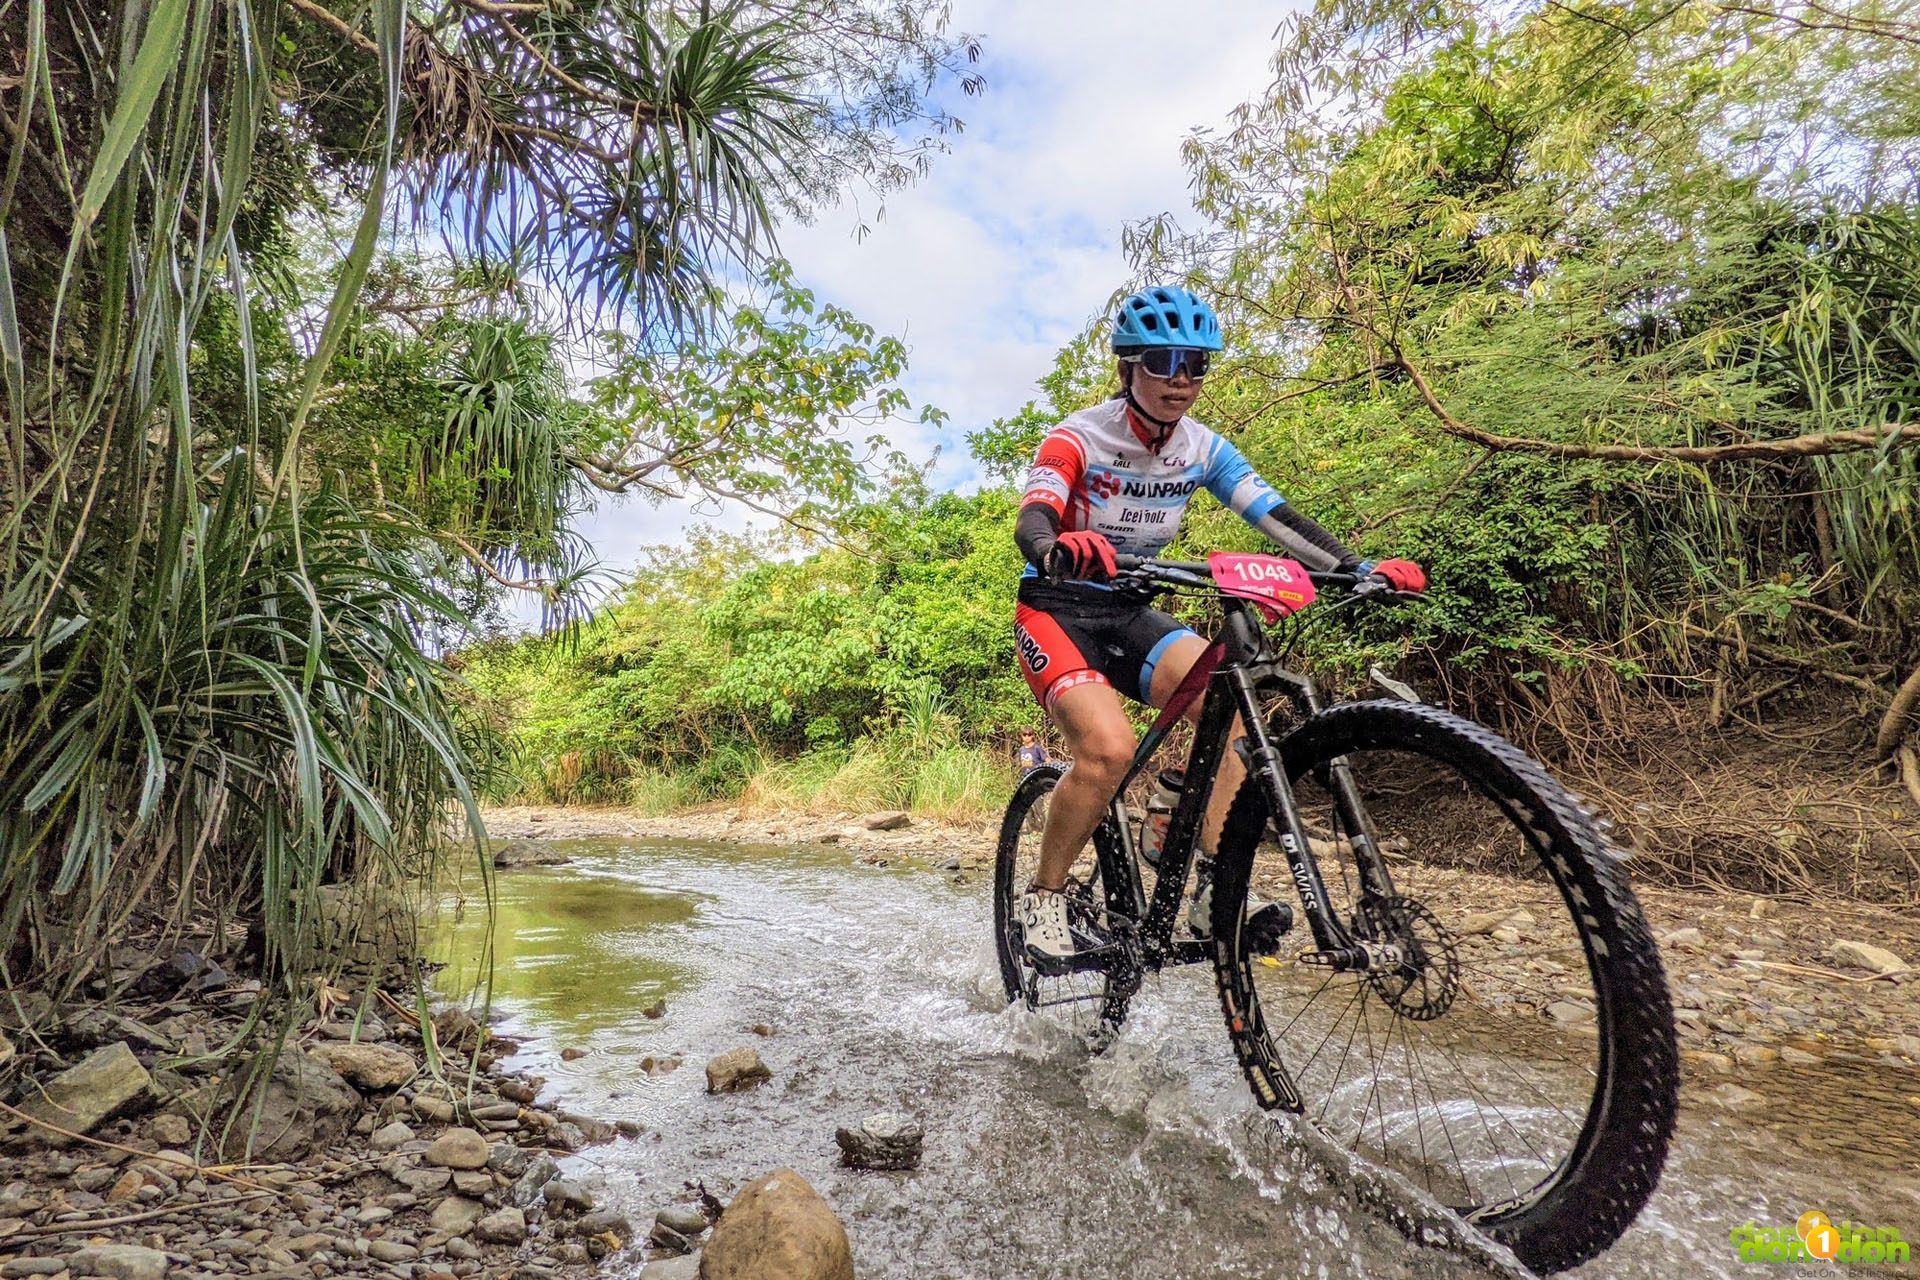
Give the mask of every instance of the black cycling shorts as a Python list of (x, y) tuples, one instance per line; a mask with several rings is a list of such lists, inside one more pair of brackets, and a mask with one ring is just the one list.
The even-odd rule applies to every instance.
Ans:
[(1149, 705), (1153, 670), (1168, 647), (1179, 637), (1197, 634), (1167, 614), (1147, 604), (1093, 588), (1047, 584), (1028, 579), (1020, 586), (1015, 618), (1016, 643), (1023, 672), (1037, 699), (1048, 709), (1063, 690), (1087, 683), (1106, 683), (1138, 701)]

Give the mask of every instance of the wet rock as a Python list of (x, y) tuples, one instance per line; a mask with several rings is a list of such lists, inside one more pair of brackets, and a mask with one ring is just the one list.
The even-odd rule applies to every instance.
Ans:
[[(623, 1247), (633, 1236), (632, 1224), (625, 1216), (614, 1210), (601, 1210), (583, 1216), (574, 1225), (574, 1234), (583, 1237), (605, 1236), (610, 1235), (616, 1238), (616, 1247)], [(705, 1228), (705, 1219), (701, 1218), (701, 1230)], [(697, 1236), (699, 1231), (690, 1234)]]
[(462, 1008), (450, 1007), (434, 1015), (432, 1022), (436, 1043), (444, 1047), (463, 1049), (476, 1048), (482, 1037), (482, 1029), (477, 1021)]
[(546, 1182), (541, 1191), (541, 1196), (549, 1207), (556, 1212), (586, 1213), (596, 1208), (596, 1201), (589, 1191), (577, 1182), (566, 1179), (555, 1178)]
[(649, 1233), (648, 1242), (652, 1247), (677, 1253), (691, 1252), (695, 1244), (692, 1240), (662, 1223), (656, 1222)]
[(1830, 954), (1835, 961), (1841, 964), (1878, 973), (1894, 972), (1906, 968), (1905, 962), (1893, 952), (1864, 942), (1843, 940), (1833, 944)]
[(477, 1201), (463, 1196), (453, 1195), (441, 1200), (430, 1213), (428, 1225), (432, 1231), (452, 1236), (462, 1235), (486, 1214), (486, 1207)]
[(561, 1050), (561, 1057), (563, 1061), (576, 1061), (587, 1056), (587, 1050), (576, 1047), (568, 1047)]
[(667, 1010), (666, 1002), (662, 997), (640, 1011), (644, 1016), (650, 1019), (658, 1019), (663, 1017)]
[(397, 1088), (413, 1078), (418, 1068), (412, 1055), (389, 1046), (372, 1044), (330, 1044), (320, 1048), (318, 1055), (346, 1080), (360, 1088), (375, 1091)]
[(700, 1255), (690, 1254), (672, 1258), (662, 1259), (650, 1262), (638, 1273), (639, 1280), (702, 1280), (702, 1261)]
[(570, 1152), (579, 1151), (588, 1145), (586, 1137), (579, 1127), (568, 1123), (558, 1123), (549, 1130), (548, 1145), (558, 1149)]
[(623, 1119), (615, 1123), (615, 1129), (619, 1135), (628, 1138), (636, 1138), (646, 1131), (644, 1126), (637, 1121), (629, 1119)]
[(683, 1236), (690, 1238), (696, 1238), (705, 1232), (710, 1224), (705, 1214), (691, 1207), (670, 1206), (660, 1210), (656, 1216), (656, 1223), (666, 1225)]
[(503, 869), (566, 865), (573, 861), (570, 857), (546, 842), (528, 839), (495, 840), (493, 847), (493, 863), (496, 868)]
[(183, 1117), (168, 1112), (153, 1117), (148, 1128), (154, 1139), (166, 1147), (180, 1147), (191, 1141), (192, 1131), (189, 1122)]
[(853, 1280), (850, 1246), (845, 1229), (824, 1200), (797, 1172), (782, 1167), (753, 1181), (739, 1193), (715, 1227), (697, 1274), (704, 1280), (758, 1280), (776, 1275), (785, 1280)]
[(390, 1152), (415, 1138), (415, 1132), (403, 1122), (396, 1120), (376, 1130), (369, 1139), (369, 1146), (376, 1152)]
[(709, 1061), (706, 1066), (707, 1089), (708, 1093), (721, 1093), (738, 1091), (750, 1088), (771, 1079), (771, 1072), (764, 1064), (755, 1049), (742, 1047), (721, 1054)]
[(890, 1111), (866, 1117), (858, 1126), (838, 1128), (835, 1139), (842, 1151), (842, 1163), (851, 1168), (887, 1171), (903, 1171), (917, 1168), (921, 1159), (924, 1136), (924, 1128), (907, 1116)]
[(524, 1105), (530, 1105), (536, 1101), (541, 1086), (545, 1083), (543, 1079), (524, 1081), (512, 1079), (505, 1079), (500, 1081), (497, 1087), (502, 1097)]
[(542, 1189), (558, 1177), (559, 1167), (551, 1156), (543, 1152), (530, 1157), (526, 1168), (514, 1184), (508, 1196), (512, 1203), (523, 1208), (531, 1205), (542, 1198)]
[(99, 1245), (80, 1249), (69, 1256), (70, 1267), (77, 1275), (103, 1277), (107, 1280), (164, 1280), (169, 1269), (167, 1254), (158, 1250), (135, 1246), (113, 1245)]
[(1729, 1082), (1721, 1084), (1708, 1095), (1716, 1105), (1729, 1110), (1738, 1111), (1748, 1111), (1760, 1109), (1767, 1105), (1768, 1100), (1765, 1096), (1736, 1084)]
[(910, 825), (911, 817), (906, 811), (893, 810), (878, 812), (867, 816), (862, 821), (867, 830), (876, 831), (884, 831), (900, 829)]
[[(124, 1040), (91, 1053), (78, 1064), (45, 1081), (32, 1083), (18, 1109), (33, 1117), (77, 1133), (88, 1134), (112, 1116), (135, 1104), (147, 1092), (152, 1080)], [(28, 1134), (34, 1141), (57, 1147), (67, 1145), (70, 1140), (36, 1124)]]
[[(324, 1062), (290, 1045), (283, 1050), (270, 1075), (261, 1103), (253, 1151), (257, 1159), (272, 1161), (298, 1159), (317, 1147), (324, 1149), (340, 1144), (364, 1106), (360, 1095)], [(249, 1125), (236, 1125), (227, 1142), (229, 1156), (242, 1154), (247, 1144)]]
[(508, 1207), (499, 1210), (481, 1219), (474, 1224), (471, 1234), (480, 1240), (492, 1243), (517, 1244), (527, 1237), (527, 1227), (524, 1213), (519, 1207)]
[(486, 1166), (490, 1146), (483, 1136), (471, 1129), (455, 1126), (447, 1130), (434, 1141), (425, 1154), (426, 1163), (441, 1167), (456, 1169), (478, 1169)]

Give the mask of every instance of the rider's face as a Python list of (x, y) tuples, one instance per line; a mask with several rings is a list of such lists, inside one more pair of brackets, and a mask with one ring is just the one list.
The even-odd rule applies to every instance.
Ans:
[(1133, 396), (1151, 417), (1163, 421), (1172, 421), (1181, 417), (1191, 408), (1200, 391), (1200, 383), (1190, 377), (1183, 365), (1170, 380), (1152, 377), (1137, 365), (1122, 361), (1120, 365), (1120, 375), (1123, 380), (1130, 378)]

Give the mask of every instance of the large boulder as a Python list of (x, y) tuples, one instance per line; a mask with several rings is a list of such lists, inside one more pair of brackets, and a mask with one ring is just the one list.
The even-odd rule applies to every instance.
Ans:
[(327, 1063), (289, 1044), (280, 1054), (263, 1090), (247, 1098), (226, 1140), (227, 1155), (236, 1156), (250, 1150), (254, 1156), (275, 1161), (296, 1159), (313, 1150), (334, 1147), (344, 1139), (364, 1105), (361, 1096)]
[(854, 1272), (847, 1232), (827, 1204), (803, 1177), (791, 1169), (779, 1168), (754, 1181), (740, 1192), (718, 1222), (702, 1257), (699, 1276), (705, 1280), (853, 1280)]
[(356, 964), (377, 964), (392, 960), (406, 953), (413, 943), (418, 913), (400, 892), (389, 886), (336, 884), (317, 887), (313, 908), (321, 950)]
[[(20, 1109), (31, 1117), (74, 1133), (86, 1134), (148, 1093), (151, 1079), (124, 1040), (97, 1050), (73, 1067), (29, 1088)], [(52, 1145), (66, 1145), (71, 1139), (36, 1125), (29, 1136)]]

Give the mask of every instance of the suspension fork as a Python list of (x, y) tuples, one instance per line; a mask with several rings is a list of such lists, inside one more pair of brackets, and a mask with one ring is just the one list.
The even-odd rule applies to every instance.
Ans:
[(1270, 817), (1289, 863), (1294, 885), (1318, 949), (1325, 952), (1347, 949), (1353, 943), (1346, 929), (1331, 908), (1326, 888), (1310, 845), (1281, 758), (1263, 719), (1255, 683), (1247, 668), (1237, 667), (1223, 673), (1239, 709), (1246, 736), (1249, 776), (1264, 788)]
[[(1391, 897), (1395, 891), (1373, 820), (1361, 797), (1356, 777), (1348, 757), (1341, 756), (1328, 763), (1321, 780), (1333, 798), (1342, 830), (1353, 850), (1360, 880), (1361, 900)], [(1305, 718), (1322, 712), (1325, 705), (1311, 676), (1290, 672), (1274, 672), (1284, 685), (1288, 697)]]

